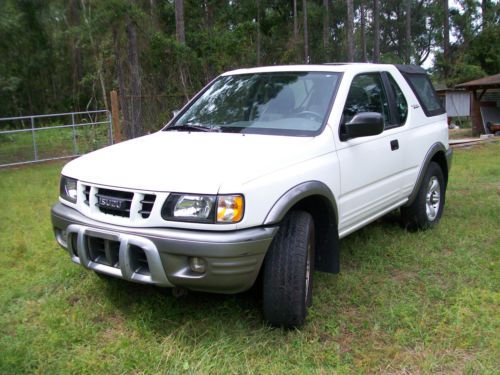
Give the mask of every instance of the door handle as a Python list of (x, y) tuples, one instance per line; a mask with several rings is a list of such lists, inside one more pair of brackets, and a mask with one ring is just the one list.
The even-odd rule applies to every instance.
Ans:
[(394, 151), (399, 149), (399, 144), (397, 138), (396, 140), (392, 140), (390, 143), (391, 147), (391, 150)]

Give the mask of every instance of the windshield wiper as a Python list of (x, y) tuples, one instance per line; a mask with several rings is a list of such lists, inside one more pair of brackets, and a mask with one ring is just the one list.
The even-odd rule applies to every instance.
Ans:
[(167, 131), (171, 130), (184, 131), (192, 131), (211, 132), (220, 132), (221, 130), (220, 126), (210, 125), (208, 126), (206, 125), (190, 123), (186, 123), (186, 124), (171, 126), (164, 130)]

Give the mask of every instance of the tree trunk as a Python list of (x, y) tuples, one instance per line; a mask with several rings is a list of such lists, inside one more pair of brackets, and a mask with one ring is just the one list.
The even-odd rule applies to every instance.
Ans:
[(86, 7), (85, 0), (81, 0), (82, 13), (84, 17), (85, 23), (87, 26), (89, 39), (91, 48), (94, 53), (94, 59), (96, 67), (97, 74), (99, 81), (100, 89), (101, 87), (102, 100), (106, 110), (108, 110), (108, 105), (104, 77), (102, 69), (103, 69), (103, 58), (101, 49), (96, 45), (94, 40), (90, 26), (90, 21), (86, 13)]
[(324, 6), (323, 13), (324, 11), (323, 18), (323, 48), (325, 49), (325, 53), (328, 48), (329, 42), (329, 0), (323, 0), (323, 8)]
[(449, 31), (449, 13), (448, 0), (442, 0), (444, 14), (443, 12), (444, 17), (443, 22), (443, 48), (445, 68), (444, 69), (444, 74), (445, 80), (448, 76), (449, 68)]
[(293, 0), (293, 29), (294, 43), (297, 43), (298, 39), (298, 31), (297, 12), (297, 0)]
[[(205, 22), (207, 33), (209, 40), (213, 39), (212, 38), (213, 32), (213, 2), (210, 0), (204, 0)], [(214, 77), (214, 69), (212, 64), (209, 59), (205, 59), (204, 67), (205, 75), (205, 82), (211, 81)]]
[(141, 82), (139, 62), (136, 26), (134, 22), (129, 19), (126, 26), (126, 31), (128, 39), (128, 52), (130, 95), (130, 136), (134, 138), (143, 134), (141, 106)]
[(303, 24), (304, 30), (304, 63), (309, 63), (309, 46), (308, 33), (307, 4), (307, 0), (303, 0), (303, 8), (304, 26)]
[(260, 0), (256, 0), (257, 10), (257, 19), (256, 17), (257, 22), (256, 26), (257, 30), (256, 43), (257, 65), (258, 66), (262, 65), (261, 64), (261, 41), (260, 20)]
[(208, 34), (210, 36), (212, 35), (213, 27), (213, 5), (211, 1), (210, 0), (206, 0), (204, 1), (205, 15), (205, 21)]
[(347, 20), (346, 24), (347, 28), (347, 58), (349, 62), (354, 61), (354, 24), (353, 26), (354, 18), (354, 13), (353, 0), (347, 0)]
[[(73, 102), (79, 104), (78, 102), (80, 89), (80, 82), (83, 77), (84, 73), (83, 68), (83, 56), (79, 41), (77, 37), (72, 36), (70, 39), (70, 47), (69, 47), (72, 52), (72, 86)], [(69, 15), (68, 19), (70, 27), (80, 27), (80, 10), (78, 4), (78, 0), (71, 0), (70, 4)]]
[(367, 62), (367, 55), (366, 34), (366, 21), (365, 6), (362, 2), (362, 4), (360, 4), (360, 16), (361, 36), (361, 42), (362, 56), (362, 60), (363, 62)]
[(160, 30), (160, 27), (156, 11), (156, 0), (149, 0), (150, 4), (150, 17), (152, 25), (153, 25), (155, 30)]
[(489, 14), (488, 16), (489, 9), (489, 0), (483, 0), (481, 1), (482, 19), (482, 28), (483, 30), (488, 26), (489, 20)]
[(177, 41), (182, 44), (186, 43), (185, 42), (185, 33), (184, 12), (184, 5), (183, 0), (175, 0), (175, 13), (176, 29), (176, 33)]
[(405, 47), (405, 62), (406, 64), (410, 64), (411, 54), (411, 6), (411, 0), (406, 0), (406, 12), (405, 17), (406, 15), (405, 30), (405, 40), (406, 38)]
[(373, 16), (374, 27), (373, 30), (373, 41), (374, 45), (373, 56), (373, 61), (374, 63), (378, 63), (380, 59), (380, 5), (379, 0), (374, 0), (373, 5), (374, 3)]
[(113, 43), (114, 49), (115, 67), (117, 76), (118, 86), (118, 95), (122, 118), (122, 127), (124, 134), (127, 139), (130, 139), (130, 123), (129, 108), (128, 103), (125, 97), (126, 89), (125, 75), (123, 67), (122, 55), (121, 50), (120, 39), (117, 25), (113, 29)]
[[(181, 44), (185, 44), (185, 33), (184, 10), (184, 5), (183, 0), (175, 0), (175, 11), (176, 31), (176, 35), (177, 41)], [(189, 97), (187, 86), (187, 75), (185, 70), (183, 66), (183, 62), (179, 59), (178, 63), (179, 67), (179, 75), (181, 83), (184, 96), (187, 101)]]

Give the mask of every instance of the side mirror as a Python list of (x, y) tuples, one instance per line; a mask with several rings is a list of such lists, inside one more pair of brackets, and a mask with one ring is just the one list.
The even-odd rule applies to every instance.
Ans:
[(172, 111), (172, 116), (174, 117), (178, 116), (177, 115), (180, 111), (181, 110), (176, 109)]
[(340, 137), (341, 141), (345, 141), (353, 138), (377, 135), (383, 132), (384, 128), (384, 122), (382, 114), (375, 112), (363, 112), (357, 114), (352, 118), (350, 122), (341, 125), (340, 130)]

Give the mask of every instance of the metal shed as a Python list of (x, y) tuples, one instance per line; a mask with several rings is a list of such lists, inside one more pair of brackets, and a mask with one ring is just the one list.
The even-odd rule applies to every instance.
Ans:
[[(475, 135), (489, 132), (485, 124), (491, 119), (500, 123), (500, 73), (498, 74), (463, 83), (457, 85), (456, 88), (466, 89), (472, 93), (471, 109), (472, 125), (472, 130)], [(481, 100), (487, 98), (486, 95), (488, 96), (488, 101)], [(488, 116), (489, 119), (482, 118)]]

